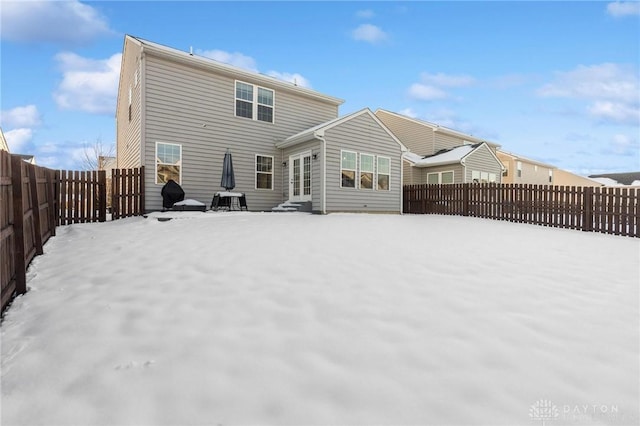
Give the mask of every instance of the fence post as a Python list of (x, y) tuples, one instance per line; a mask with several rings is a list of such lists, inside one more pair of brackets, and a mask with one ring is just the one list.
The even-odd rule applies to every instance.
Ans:
[(12, 179), (14, 228), (16, 284), (16, 292), (18, 295), (26, 293), (26, 267), (25, 263), (24, 232), (23, 190), (22, 179), (22, 165), (23, 161), (20, 157), (12, 155), (11, 157)]
[(43, 253), (42, 231), (41, 227), (40, 210), (40, 206), (38, 194), (38, 186), (36, 172), (36, 166), (32, 164), (28, 164), (29, 186), (30, 186), (32, 211), (34, 224), (34, 231), (36, 255), (42, 255)]
[(98, 170), (98, 192), (99, 196), (98, 205), (98, 222), (105, 222), (106, 220), (107, 199), (106, 194), (106, 172), (103, 170)]
[(593, 231), (593, 187), (584, 187), (583, 204), (582, 230), (590, 232)]
[(463, 216), (469, 216), (469, 198), (470, 184), (468, 183), (464, 183), (463, 186)]

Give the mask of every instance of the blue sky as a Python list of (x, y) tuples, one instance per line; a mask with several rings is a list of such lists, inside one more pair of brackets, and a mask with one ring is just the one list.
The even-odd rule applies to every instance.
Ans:
[(341, 115), (366, 107), (387, 109), (455, 129), (502, 145), (503, 150), (551, 164), (582, 175), (640, 170), (640, 2), (381, 2), (227, 2), (111, 1), (97, 2), (57, 1), (45, 2), (0, 0), (1, 125), (12, 153), (35, 154), (38, 164), (54, 168), (78, 168), (84, 148), (100, 139), (106, 146), (115, 142), (115, 103), (124, 33), (205, 56), (304, 85), (346, 101), (339, 110)]

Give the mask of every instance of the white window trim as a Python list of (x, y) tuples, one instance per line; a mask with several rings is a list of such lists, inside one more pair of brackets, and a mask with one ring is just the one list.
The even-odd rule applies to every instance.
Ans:
[(438, 183), (436, 184), (443, 184), (442, 181), (442, 174), (445, 173), (452, 173), (453, 175), (453, 181), (451, 184), (455, 183), (455, 171), (453, 170), (443, 170), (445, 171), (433, 172), (428, 172), (427, 175), (427, 184), (429, 180), (429, 175), (434, 175), (434, 174), (438, 175)]
[(522, 162), (518, 161), (516, 163), (516, 171), (517, 169), (516, 176), (518, 177), (522, 177)]
[[(234, 101), (233, 106), (234, 116), (239, 118), (271, 124), (275, 124), (275, 115), (276, 95), (275, 90), (266, 87), (260, 86), (240, 80), (235, 80), (234, 85)], [(248, 102), (247, 100), (238, 98), (236, 95), (237, 91), (237, 83), (245, 84), (253, 87), (252, 112), (252, 118), (239, 116), (236, 113), (236, 104), (238, 100)], [(266, 106), (272, 108), (272, 121), (270, 122), (258, 120), (258, 105)], [(258, 101), (258, 89), (268, 90), (272, 92), (273, 105), (259, 104)]]
[[(255, 154), (254, 169), (254, 189), (258, 191), (274, 191), (275, 171), (275, 157), (271, 155)], [(271, 172), (265, 172), (257, 170), (258, 161), (258, 157), (266, 157), (271, 158), (272, 166)], [(258, 188), (257, 184), (258, 180), (258, 173), (263, 174), (271, 174), (272, 178), (271, 179), (271, 188)]]
[[(178, 146), (180, 150), (179, 172), (179, 180), (178, 184), (182, 185), (183, 158), (182, 145), (180, 144), (166, 142), (156, 141), (155, 146), (155, 176), (154, 181), (155, 179), (155, 184), (160, 185), (166, 184), (162, 182), (158, 182), (158, 166), (159, 162), (158, 153), (158, 145), (160, 144), (167, 145)], [(161, 163), (164, 164), (166, 163)]]
[[(376, 178), (376, 155), (367, 153), (358, 153), (357, 158), (357, 166), (358, 170), (357, 175), (357, 188), (366, 191), (370, 191), (374, 190), (377, 185)], [(372, 177), (372, 188), (361, 188), (361, 174), (364, 173), (371, 173)], [(372, 171), (362, 171), (362, 155), (367, 156), (372, 158)]]
[[(356, 190), (359, 186), (357, 180), (359, 178), (358, 169), (358, 154), (356, 151), (346, 150), (341, 150), (339, 159), (340, 165), (339, 172), (340, 170), (339, 179), (340, 188), (343, 188), (352, 190)], [(354, 178), (355, 182), (354, 183), (354, 187), (346, 187), (342, 186), (342, 170), (352, 171), (356, 172), (355, 173)], [(354, 154), (356, 159), (355, 169), (343, 168), (342, 161), (343, 154), (345, 152)]]
[[(375, 181), (374, 189), (380, 191), (391, 191), (391, 159), (390, 157), (382, 156), (378, 156), (377, 155), (375, 164), (376, 168)], [(388, 160), (389, 168), (389, 172), (387, 173), (382, 173), (382, 175), (387, 176), (388, 176), (388, 188), (387, 190), (381, 189), (378, 188), (378, 176), (380, 175), (379, 170), (379, 159), (384, 159)]]

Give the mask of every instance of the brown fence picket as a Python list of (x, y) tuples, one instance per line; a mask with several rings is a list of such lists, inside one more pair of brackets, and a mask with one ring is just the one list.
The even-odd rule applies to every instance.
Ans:
[[(3, 313), (15, 296), (26, 292), (26, 269), (35, 256), (43, 253), (44, 244), (50, 237), (56, 235), (56, 226), (77, 223), (106, 221), (107, 192), (106, 175), (104, 171), (74, 171), (52, 170), (27, 163), (18, 156), (0, 150), (0, 264), (1, 308)], [(129, 183), (120, 187), (124, 192), (117, 193), (120, 200), (127, 200), (125, 208), (129, 215), (141, 214), (144, 208), (144, 168), (139, 168), (123, 173), (131, 177)]]
[(469, 216), (563, 228), (636, 237), (640, 237), (640, 225), (639, 188), (613, 188), (512, 184), (473, 184), (442, 185), (434, 184), (404, 186), (404, 213), (423, 214), (443, 214)]

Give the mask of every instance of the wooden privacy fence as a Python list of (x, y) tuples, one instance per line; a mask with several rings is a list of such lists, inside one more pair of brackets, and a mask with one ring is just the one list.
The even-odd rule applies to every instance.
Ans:
[(144, 166), (134, 169), (116, 169), (112, 170), (111, 188), (111, 200), (112, 218), (113, 220), (142, 214), (144, 210), (145, 199), (144, 182)]
[[(26, 293), (26, 269), (35, 256), (43, 253), (43, 246), (51, 236), (55, 236), (56, 226), (74, 223), (103, 222), (107, 219), (106, 190), (106, 177), (104, 171), (83, 172), (73, 171), (59, 171), (33, 165), (25, 162), (19, 157), (0, 150), (0, 265), (1, 309), (3, 313), (15, 295)], [(131, 170), (114, 170), (112, 197), (118, 200), (118, 213), (113, 219), (142, 214), (144, 209), (144, 197), (143, 168)]]
[(403, 213), (459, 215), (478, 217), (597, 232), (636, 237), (640, 237), (640, 212), (638, 201), (640, 197), (639, 188), (601, 187), (573, 187), (542, 185), (510, 184), (468, 184), (410, 185), (404, 187)]

